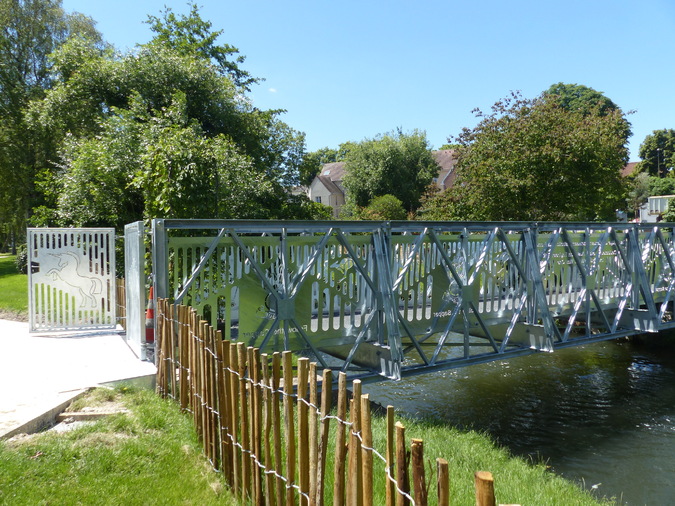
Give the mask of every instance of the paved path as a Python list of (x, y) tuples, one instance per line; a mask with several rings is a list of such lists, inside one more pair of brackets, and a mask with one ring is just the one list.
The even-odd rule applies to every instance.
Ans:
[(31, 430), (54, 412), (59, 410), (85, 389), (104, 383), (152, 375), (157, 371), (153, 364), (139, 360), (128, 347), (121, 332), (74, 332), (43, 334), (29, 334), (27, 323), (4, 320), (0, 320), (0, 439), (18, 432)]

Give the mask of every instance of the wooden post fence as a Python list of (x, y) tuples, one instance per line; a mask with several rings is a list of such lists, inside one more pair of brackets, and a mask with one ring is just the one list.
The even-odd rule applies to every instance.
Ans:
[[(406, 446), (404, 425), (395, 421), (393, 406), (386, 407), (386, 446), (381, 454), (373, 446), (370, 398), (362, 393), (360, 380), (352, 381), (350, 403), (346, 373), (340, 372), (334, 386), (332, 371), (325, 369), (319, 379), (316, 364), (299, 357), (295, 369), (292, 352), (265, 354), (240, 342), (230, 342), (201, 319), (192, 308), (172, 305), (160, 298), (157, 313), (157, 391), (161, 396), (175, 398), (182, 410), (191, 414), (206, 456), (238, 497), (257, 506), (296, 505), (373, 505), (377, 489), (384, 495), (387, 506), (412, 504), (427, 505), (429, 489), (435, 490), (437, 503), (442, 506), (451, 504), (448, 461), (440, 458), (436, 460), (436, 486), (432, 488), (427, 481), (422, 440), (412, 439), (411, 450)], [(494, 481), (490, 473), (476, 472), (475, 477), (476, 505), (495, 506)], [(374, 474), (374, 457), (381, 459), (384, 473)], [(333, 484), (328, 488), (326, 477), (332, 463)], [(334, 407), (332, 392), (337, 385), (337, 401)], [(412, 463), (412, 496), (410, 489), (410, 463)], [(333, 420), (335, 424), (332, 439), (330, 427)]]

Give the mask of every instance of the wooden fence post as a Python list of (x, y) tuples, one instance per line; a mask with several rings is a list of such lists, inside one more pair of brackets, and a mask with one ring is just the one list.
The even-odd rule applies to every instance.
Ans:
[(167, 341), (170, 351), (169, 359), (169, 363), (171, 374), (171, 394), (174, 399), (178, 399), (177, 390), (177, 362), (176, 358), (177, 341), (176, 336), (174, 331), (177, 314), (177, 309), (175, 305), (169, 304), (167, 299), (164, 300), (165, 307), (167, 311), (168, 320), (165, 324), (168, 338)]
[(246, 376), (247, 364), (247, 351), (244, 342), (237, 342), (238, 358), (239, 390), (239, 395), (241, 434), (240, 441), (242, 448), (242, 467), (241, 472), (242, 498), (250, 497), (251, 487), (250, 451), (249, 426), (249, 411), (247, 393), (247, 380)]
[(322, 382), (321, 419), (320, 423), (321, 427), (321, 434), (318, 461), (316, 501), (317, 506), (323, 506), (324, 502), (325, 474), (326, 461), (328, 449), (329, 427), (330, 429), (328, 416), (331, 410), (332, 394), (332, 371), (329, 369), (324, 369), (323, 373)]
[(240, 435), (241, 433), (239, 411), (239, 382), (237, 370), (238, 370), (238, 357), (239, 343), (232, 342), (230, 345), (230, 389), (229, 397), (230, 405), (230, 424), (232, 440), (232, 460), (233, 482), (233, 489), (236, 496), (241, 497), (242, 491), (241, 473), (242, 473), (241, 461)]
[[(261, 357), (263, 392), (263, 427), (264, 449), (264, 464), (267, 471), (274, 469), (272, 458), (271, 441), (273, 437), (272, 428), (272, 412), (273, 394), (270, 390), (272, 386), (269, 367), (269, 354), (263, 353)], [(271, 473), (265, 472), (265, 484), (264, 495), (266, 499), (265, 504), (269, 506), (276, 504), (275, 497), (274, 477)]]
[(449, 468), (447, 460), (441, 458), (437, 458), (437, 484), (438, 506), (449, 506)]
[(411, 445), (413, 485), (415, 505), (426, 506), (428, 502), (426, 484), (424, 462), (423, 441), (420, 439), (411, 439)]
[(346, 449), (345, 445), (346, 441), (346, 429), (345, 425), (347, 406), (347, 385), (346, 374), (340, 371), (338, 381), (337, 417), (338, 421), (336, 437), (334, 465), (334, 505), (344, 506), (345, 498), (345, 461)]
[(198, 345), (198, 333), (197, 316), (195, 310), (190, 308), (189, 320), (190, 322), (189, 330), (190, 334), (189, 338), (190, 346), (190, 362), (191, 380), (190, 405), (193, 413), (193, 417), (199, 438), (200, 444), (203, 439), (200, 405), (198, 401), (200, 376), (199, 372)]
[(318, 467), (318, 423), (317, 419), (318, 403), (317, 372), (317, 366), (316, 362), (311, 362), (309, 368), (309, 502), (310, 506), (315, 506), (316, 502), (317, 479)]
[(190, 370), (189, 351), (188, 311), (187, 306), (181, 305), (178, 308), (179, 346), (180, 368), (179, 377), (180, 399), (180, 405), (183, 412), (187, 411), (190, 400), (189, 392), (190, 392), (189, 379), (192, 372)]
[(218, 404), (217, 367), (218, 363), (217, 358), (217, 348), (216, 331), (213, 327), (209, 325), (209, 344), (210, 352), (208, 353), (209, 363), (209, 395), (208, 393), (209, 403), (207, 409), (209, 409), (209, 415), (211, 426), (211, 438), (212, 436), (211, 446), (214, 468), (218, 469), (220, 466), (220, 445), (219, 440), (220, 432), (218, 420)]
[(405, 427), (399, 422), (395, 423), (396, 435), (396, 453), (397, 475), (397, 486), (399, 490), (397, 492), (397, 506), (409, 506), (409, 498), (404, 494), (409, 494), (410, 490), (408, 474), (408, 458), (405, 441)]
[(167, 395), (165, 384), (166, 380), (164, 353), (163, 344), (161, 338), (161, 333), (160, 331), (163, 327), (162, 321), (163, 319), (163, 309), (162, 300), (159, 298), (156, 312), (157, 318), (157, 337), (155, 345), (156, 346), (155, 351), (157, 359), (156, 362), (157, 366), (156, 373), (156, 393), (165, 399)]
[(395, 450), (396, 446), (395, 441), (395, 430), (394, 407), (390, 405), (387, 406), (386, 419), (387, 428), (386, 435), (385, 476), (387, 477), (385, 493), (386, 491), (386, 506), (394, 506), (396, 502), (396, 491), (395, 458)]
[(364, 506), (373, 506), (373, 441), (371, 421), (371, 410), (369, 397), (367, 394), (361, 396), (360, 400), (361, 406), (361, 421), (362, 445), (361, 449), (363, 501)]
[(294, 417), (293, 403), (291, 399), (293, 392), (293, 380), (292, 355), (290, 351), (284, 351), (282, 354), (283, 363), (284, 395), (285, 427), (286, 455), (286, 477), (287, 481), (286, 496), (286, 504), (294, 504), (293, 496), (294, 492), (292, 486), (295, 482), (295, 459), (296, 449)]
[(230, 368), (230, 341), (224, 341), (219, 337), (222, 337), (219, 330), (218, 337), (218, 346), (220, 362), (218, 371), (219, 391), (219, 409), (221, 429), (221, 457), (223, 475), (227, 483), (231, 486), (233, 485), (232, 460), (232, 446), (230, 438), (232, 431), (231, 421), (232, 417), (230, 412), (231, 406), (229, 399), (230, 391), (230, 374), (228, 369)]
[(254, 491), (254, 503), (258, 506), (262, 506), (264, 498), (262, 488), (263, 488), (261, 470), (257, 463), (262, 460), (262, 448), (261, 444), (262, 434), (261, 426), (262, 418), (262, 403), (260, 383), (260, 356), (259, 349), (255, 348), (249, 348), (249, 396), (251, 400), (251, 420), (252, 428), (250, 436), (251, 438), (251, 461)]
[(207, 322), (203, 320), (199, 320), (199, 327), (200, 361), (200, 380), (199, 405), (203, 430), (203, 444), (206, 455), (209, 460), (213, 463), (213, 456), (211, 452), (211, 433), (210, 414), (208, 408), (208, 339), (208, 335)]
[(303, 357), (297, 360), (297, 396), (298, 440), (298, 461), (300, 496), (299, 505), (307, 505), (308, 503), (305, 495), (309, 493), (309, 441), (308, 418), (308, 407), (306, 403), (307, 398), (308, 376), (309, 360)]
[[(275, 470), (278, 475), (282, 475), (281, 426), (281, 419), (280, 408), (281, 398), (279, 394), (281, 375), (281, 353), (275, 352), (272, 358), (272, 377), (273, 411), (274, 454), (275, 462)], [(281, 505), (285, 498), (284, 489), (284, 481), (279, 477), (276, 478), (276, 495), (277, 505)]]
[(361, 506), (363, 493), (362, 470), (361, 439), (360, 441), (361, 425), (361, 405), (360, 401), (362, 388), (360, 379), (352, 381), (352, 401), (350, 405), (350, 420), (352, 425), (350, 430), (348, 468), (348, 487), (347, 504), (350, 506)]
[(490, 472), (482, 471), (478, 471), (474, 473), (475, 479), (476, 506), (495, 506), (496, 502), (494, 492), (494, 480), (492, 475)]

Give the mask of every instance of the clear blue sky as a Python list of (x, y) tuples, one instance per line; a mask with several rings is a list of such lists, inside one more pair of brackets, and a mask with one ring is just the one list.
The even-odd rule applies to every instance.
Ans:
[[(266, 81), (253, 89), (252, 98), (257, 107), (287, 109), (283, 121), (306, 134), (308, 151), (372, 137), (401, 127), (405, 131), (424, 130), (433, 148), (438, 148), (464, 127), (473, 127), (477, 121), (471, 112), (476, 106), (487, 111), (494, 102), (516, 89), (531, 99), (556, 82), (583, 84), (602, 92), (626, 111), (635, 111), (629, 118), (634, 133), (630, 140), (630, 161), (637, 161), (640, 142), (655, 129), (675, 128), (675, 66), (672, 59), (675, 43), (675, 0), (575, 0), (559, 1), (495, 0), (451, 1), (433, 0), (401, 1), (339, 0), (200, 0), (201, 15), (224, 33), (219, 41), (237, 47), (246, 58), (243, 68)], [(64, 10), (81, 12), (92, 17), (106, 40), (124, 51), (149, 40), (152, 34), (144, 22), (149, 14), (158, 15), (166, 4), (178, 13), (188, 13), (187, 3), (164, 0), (63, 0)]]

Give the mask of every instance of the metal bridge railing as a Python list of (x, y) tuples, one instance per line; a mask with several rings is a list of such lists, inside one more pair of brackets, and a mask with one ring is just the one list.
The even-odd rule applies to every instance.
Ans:
[(304, 222), (200, 220), (152, 220), (155, 294), (196, 308), (210, 324), (222, 330), (226, 339), (241, 341), (265, 351), (299, 350), (325, 366), (364, 376), (376, 374), (393, 377), (448, 368), (605, 339), (670, 328), (674, 284), (673, 224), (643, 225), (619, 223)]

